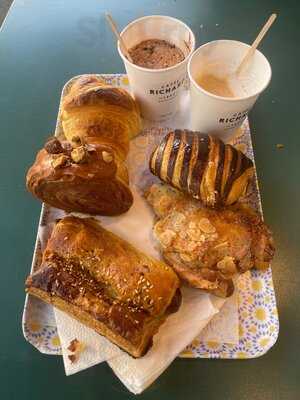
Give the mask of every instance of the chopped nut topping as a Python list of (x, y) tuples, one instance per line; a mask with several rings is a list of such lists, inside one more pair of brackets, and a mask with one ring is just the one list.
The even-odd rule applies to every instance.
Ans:
[(209, 233), (207, 234), (214, 233), (216, 231), (215, 227), (212, 225), (208, 218), (201, 218), (198, 224), (199, 228), (205, 233)]
[(229, 246), (228, 245), (228, 242), (226, 241), (224, 242), (223, 242), (215, 246), (214, 245), (214, 249), (219, 249), (225, 247)]
[(60, 155), (56, 157), (52, 160), (51, 164), (54, 169), (64, 167), (69, 165), (70, 161), (69, 157), (63, 154), (60, 154)]
[(83, 145), (83, 142), (80, 136), (76, 135), (77, 136), (73, 136), (71, 140), (73, 148), (74, 147), (78, 147)]
[(188, 252), (194, 252), (198, 246), (199, 245), (196, 241), (190, 240), (192, 241), (187, 241), (186, 245), (185, 247)]
[(53, 137), (55, 138), (50, 138), (46, 143), (44, 147), (46, 151), (50, 154), (58, 154), (63, 152), (63, 148), (60, 142), (57, 138)]
[(65, 141), (63, 142), (62, 143), (63, 151), (66, 155), (70, 156), (71, 152), (73, 148), (71, 144), (69, 142)]
[(203, 242), (205, 239), (205, 237), (200, 229), (188, 229), (186, 232), (190, 239), (195, 240), (193, 241), (198, 241)]
[(95, 145), (91, 144), (85, 144), (85, 146), (86, 150), (90, 153), (95, 152), (97, 151)]
[(104, 151), (102, 153), (102, 157), (104, 161), (104, 162), (109, 163), (113, 161), (113, 157), (112, 153), (111, 153)]
[(184, 253), (180, 253), (180, 258), (185, 262), (189, 262), (193, 261), (194, 258), (193, 257), (191, 254)]
[(176, 212), (174, 211), (171, 217), (171, 222), (173, 227), (176, 232), (177, 230), (177, 232), (181, 230), (186, 219), (185, 215), (179, 212)]
[(168, 229), (161, 233), (160, 236), (160, 240), (162, 245), (167, 247), (170, 246), (173, 239), (176, 235), (177, 234), (173, 231)]
[(72, 150), (71, 155), (72, 160), (76, 163), (82, 163), (87, 161), (87, 153), (83, 145)]
[(222, 260), (217, 263), (217, 268), (223, 273), (231, 275), (237, 272), (236, 265), (234, 261), (234, 258), (229, 256), (225, 256)]

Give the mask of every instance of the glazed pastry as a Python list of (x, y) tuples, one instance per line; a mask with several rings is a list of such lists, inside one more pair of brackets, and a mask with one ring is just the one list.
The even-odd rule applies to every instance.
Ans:
[(28, 172), (26, 179), (27, 188), (35, 197), (52, 206), (69, 212), (74, 211), (85, 213), (105, 215), (117, 215), (123, 213), (129, 209), (133, 202), (133, 197), (128, 185), (128, 174), (126, 166), (110, 146), (97, 143), (90, 143), (87, 137), (83, 145), (78, 137), (77, 143), (73, 143), (73, 148), (68, 141), (60, 141), (56, 138), (52, 138), (46, 143), (44, 148), (38, 152), (35, 162)]
[(136, 102), (126, 90), (108, 85), (94, 75), (84, 75), (75, 81), (67, 94), (63, 99), (62, 104), (61, 117), (64, 134), (67, 140), (71, 142), (74, 136), (78, 136), (81, 138), (89, 137), (94, 142), (110, 146), (123, 160), (126, 156), (129, 149), (129, 139), (141, 131), (141, 119), (138, 106)]
[(133, 197), (129, 188), (128, 172), (125, 164), (125, 160), (129, 149), (129, 137), (138, 133), (141, 127), (141, 121), (137, 104), (131, 96), (125, 90), (106, 85), (94, 75), (85, 75), (75, 81), (62, 101), (61, 119), (66, 141), (61, 142), (56, 138), (52, 138), (38, 154), (34, 164), (28, 171), (26, 181), (28, 190), (36, 197), (50, 205), (70, 212), (74, 211), (92, 214), (109, 215), (116, 215), (126, 212), (133, 203)]
[(225, 144), (217, 138), (199, 133), (186, 130), (175, 130), (166, 135), (162, 141), (152, 154), (150, 161), (150, 169), (152, 173), (158, 176), (161, 180), (202, 201), (204, 205), (211, 207), (234, 204), (246, 191), (249, 181), (252, 176), (254, 171), (252, 161), (241, 152), (229, 144)]
[(148, 192), (146, 198), (159, 219), (154, 226), (154, 234), (161, 247), (164, 258), (173, 268), (182, 280), (194, 287), (202, 289), (221, 297), (227, 297), (231, 295), (234, 289), (233, 282), (233, 277), (255, 267), (261, 269), (267, 268), (274, 255), (274, 246), (271, 233), (260, 217), (251, 208), (239, 204), (217, 209), (203, 207), (199, 201), (193, 199), (173, 188), (165, 185), (153, 185)]
[(154, 260), (137, 250), (130, 244), (103, 228), (92, 218), (83, 219), (74, 217), (66, 217), (56, 224), (43, 254), (43, 258), (39, 270), (26, 279), (26, 291), (31, 294), (55, 306), (107, 338), (134, 357), (139, 357), (145, 354), (151, 345), (153, 336), (169, 314), (176, 311), (180, 304), (181, 297), (179, 287), (179, 281), (173, 270), (162, 262)]

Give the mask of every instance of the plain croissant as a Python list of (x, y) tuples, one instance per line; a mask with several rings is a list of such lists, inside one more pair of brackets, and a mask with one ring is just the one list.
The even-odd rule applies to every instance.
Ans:
[(38, 154), (34, 163), (27, 173), (26, 181), (28, 190), (39, 199), (52, 206), (69, 211), (76, 211), (84, 213), (106, 215), (118, 215), (128, 210), (134, 201), (129, 186), (128, 173), (125, 161), (129, 148), (129, 139), (141, 129), (141, 121), (137, 104), (131, 96), (125, 90), (106, 85), (97, 77), (93, 75), (86, 75), (77, 79), (63, 99), (61, 113), (61, 121), (66, 140), (61, 141), (53, 137)]
[(129, 139), (141, 131), (141, 119), (138, 104), (126, 90), (106, 84), (99, 78), (94, 75), (84, 75), (76, 80), (63, 100), (61, 116), (62, 125), (65, 137), (71, 142), (74, 136), (78, 136), (83, 139), (89, 137), (91, 142), (99, 142), (103, 145), (108, 145), (113, 148), (117, 155), (124, 159), (129, 151)]
[(203, 202), (207, 206), (213, 207), (223, 205), (229, 205), (234, 203), (246, 192), (249, 181), (253, 174), (253, 162), (240, 151), (228, 144), (225, 145), (222, 141), (215, 137), (187, 130), (175, 130), (167, 134), (152, 154), (150, 160), (150, 169), (152, 173), (156, 175), (163, 181)]

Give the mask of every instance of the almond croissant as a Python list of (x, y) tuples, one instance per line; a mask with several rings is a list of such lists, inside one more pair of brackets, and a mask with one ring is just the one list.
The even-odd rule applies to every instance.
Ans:
[(173, 268), (181, 279), (193, 287), (202, 289), (221, 297), (227, 297), (231, 295), (234, 289), (233, 282), (234, 277), (253, 268), (266, 269), (271, 261), (275, 251), (272, 235), (260, 216), (247, 206), (238, 204), (217, 209), (203, 207), (199, 201), (192, 199), (167, 185), (160, 185), (154, 184), (146, 194), (146, 198), (159, 219), (154, 226), (154, 234), (160, 245), (164, 258)]
[(253, 174), (253, 162), (241, 152), (229, 144), (225, 144), (218, 138), (187, 130), (176, 130), (167, 134), (153, 153), (150, 160), (150, 169), (152, 173), (156, 175), (163, 181), (203, 202), (204, 205), (212, 207), (232, 204), (238, 200), (247, 190), (248, 183)]

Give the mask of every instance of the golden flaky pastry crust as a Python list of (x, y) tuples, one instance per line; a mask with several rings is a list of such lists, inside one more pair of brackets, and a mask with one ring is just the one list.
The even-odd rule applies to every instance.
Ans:
[(101, 138), (101, 143), (109, 145), (123, 158), (127, 155), (129, 148), (129, 139), (141, 131), (141, 119), (138, 105), (128, 92), (121, 88), (113, 87), (104, 83), (101, 79), (94, 75), (84, 75), (75, 81), (68, 93), (63, 99), (61, 117), (63, 130), (67, 140), (72, 141), (73, 136), (90, 137), (95, 141)]
[[(53, 154), (48, 152), (45, 148), (39, 151), (34, 163), (27, 173), (26, 180), (27, 188), (34, 196), (50, 205), (70, 212), (75, 211), (84, 213), (106, 215), (118, 215), (128, 210), (133, 202), (133, 197), (128, 185), (128, 173), (125, 164), (117, 157), (109, 146), (98, 144), (92, 144), (86, 143), (86, 146), (80, 146), (77, 150), (82, 148), (85, 153), (85, 159), (74, 162), (74, 150), (66, 150), (62, 153)], [(62, 145), (68, 145), (68, 142), (62, 142)]]
[(26, 291), (55, 306), (92, 328), (135, 357), (140, 357), (145, 353), (151, 344), (152, 338), (168, 315), (178, 309), (180, 302), (179, 279), (170, 267), (143, 254), (128, 243), (100, 226), (94, 219), (84, 219), (73, 217), (66, 217), (56, 224), (43, 255), (41, 267), (37, 272), (27, 278), (26, 285)]
[(165, 259), (174, 269), (181, 278), (192, 286), (203, 289), (223, 297), (231, 295), (233, 291), (233, 277), (252, 268), (267, 268), (274, 255), (273, 239), (270, 232), (259, 216), (253, 211), (247, 207), (239, 205), (216, 209), (204, 208), (199, 201), (192, 199), (167, 185), (153, 185), (147, 194), (147, 200), (154, 210), (159, 219), (154, 228), (154, 233), (161, 246), (162, 252)]
[(66, 141), (59, 143), (58, 139), (51, 141), (51, 145), (47, 144), (38, 154), (34, 163), (27, 173), (26, 182), (28, 190), (36, 197), (50, 205), (68, 211), (75, 211), (92, 214), (107, 215), (116, 215), (126, 212), (133, 203), (133, 197), (129, 187), (128, 173), (125, 162), (129, 148), (129, 139), (138, 133), (141, 128), (141, 120), (138, 107), (135, 101), (125, 90), (104, 84), (96, 75), (85, 75), (75, 80), (68, 93), (63, 97), (60, 116)]

